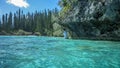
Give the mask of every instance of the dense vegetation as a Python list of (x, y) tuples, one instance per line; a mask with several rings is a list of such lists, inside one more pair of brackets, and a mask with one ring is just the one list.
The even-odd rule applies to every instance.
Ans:
[(21, 9), (20, 9), (14, 13), (10, 12), (9, 14), (5, 13), (7, 14), (2, 15), (2, 19), (0, 21), (0, 32), (4, 34), (5, 33), (14, 34), (19, 31), (21, 32), (22, 30), (22, 32), (26, 31), (27, 32), (31, 32), (31, 34), (35, 34), (36, 33), (42, 35), (52, 35), (53, 33), (53, 24), (52, 17), (53, 17), (58, 14), (58, 10), (56, 8), (53, 10), (49, 10), (39, 11), (35, 11), (35, 13), (31, 13), (29, 12), (26, 14), (25, 15)]

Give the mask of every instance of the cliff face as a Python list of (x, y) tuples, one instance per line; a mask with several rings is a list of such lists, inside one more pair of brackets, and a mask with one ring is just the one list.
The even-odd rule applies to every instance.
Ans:
[(65, 27), (64, 28), (68, 29), (68, 31), (71, 37), (74, 38), (87, 37), (85, 36), (90, 37), (120, 37), (120, 0), (76, 0), (76, 2), (74, 3), (72, 3), (68, 0), (65, 1), (72, 4), (69, 5), (71, 5), (71, 9), (70, 9), (64, 14), (64, 18), (61, 19), (60, 22), (61, 25)]

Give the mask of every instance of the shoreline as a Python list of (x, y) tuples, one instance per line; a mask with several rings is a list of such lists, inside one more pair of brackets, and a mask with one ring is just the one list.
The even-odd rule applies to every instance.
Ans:
[[(120, 37), (76, 37), (76, 38), (68, 38), (68, 39), (79, 40), (81, 39), (81, 40), (97, 40), (97, 41), (120, 41)], [(0, 35), (0, 36), (38, 36), (38, 37), (42, 35)], [(63, 38), (61, 36), (44, 36), (44, 37), (60, 37), (60, 38)], [(63, 37), (64, 38), (64, 37)]]
[(93, 40), (102, 41), (120, 41), (120, 40), (119, 36), (118, 38), (110, 37), (80, 37), (79, 39), (89, 40)]

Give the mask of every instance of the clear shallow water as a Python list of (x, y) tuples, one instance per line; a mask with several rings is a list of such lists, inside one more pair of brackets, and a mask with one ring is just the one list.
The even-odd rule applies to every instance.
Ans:
[(83, 40), (67, 40), (62, 38), (48, 37), (27, 36), (26, 36), (0, 36), (0, 68), (120, 68), (120, 42), (105, 41), (101, 41)]

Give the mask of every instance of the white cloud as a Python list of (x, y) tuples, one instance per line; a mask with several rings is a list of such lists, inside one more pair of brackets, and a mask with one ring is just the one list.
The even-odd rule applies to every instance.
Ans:
[(23, 7), (25, 8), (29, 7), (29, 5), (26, 0), (7, 0), (6, 2), (10, 4), (12, 4), (18, 7), (22, 7), (21, 8)]

